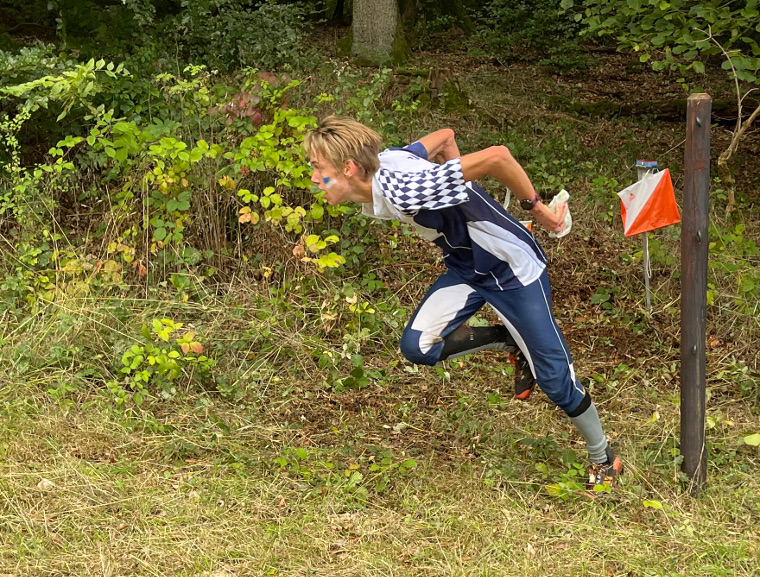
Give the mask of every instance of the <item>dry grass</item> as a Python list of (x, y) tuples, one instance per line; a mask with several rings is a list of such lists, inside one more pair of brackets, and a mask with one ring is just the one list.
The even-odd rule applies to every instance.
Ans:
[[(429, 368), (410, 376), (399, 367), (366, 389), (337, 393), (306, 382), (289, 382), (282, 376), (299, 373), (292, 366), (245, 384), (242, 401), (231, 403), (213, 394), (184, 392), (172, 402), (155, 402), (139, 411), (115, 410), (98, 387), (86, 386), (75, 376), (77, 366), (29, 366), (5, 353), (0, 405), (5, 426), (0, 434), (0, 575), (160, 575), (234, 577), (253, 575), (423, 575), (655, 575), (757, 575), (757, 526), (760, 516), (757, 450), (741, 443), (741, 437), (759, 430), (755, 406), (718, 389), (707, 410), (711, 419), (709, 485), (698, 500), (680, 490), (677, 461), (671, 451), (678, 439), (677, 379), (662, 364), (677, 353), (660, 346), (662, 365), (613, 370), (594, 341), (573, 343), (579, 356), (598, 359), (584, 364), (584, 371), (601, 376), (591, 385), (607, 430), (626, 463), (628, 473), (610, 498), (557, 500), (544, 487), (564, 480), (566, 448), (582, 459), (582, 445), (565, 418), (538, 393), (529, 403), (511, 401), (501, 359), (494, 353), (447, 366), (448, 378)], [(37, 356), (53, 340), (67, 346), (87, 343), (106, 356), (109, 330), (122, 338), (143, 320), (159, 313), (160, 302), (121, 302), (135, 317), (121, 327), (107, 328), (107, 311), (72, 300), (53, 314), (39, 317), (6, 336), (7, 351), (35, 347)], [(233, 343), (229, 331), (243, 331), (245, 324), (234, 312), (244, 305), (255, 314), (252, 301), (231, 302), (206, 298), (201, 309), (185, 303), (162, 303), (161, 314), (194, 318), (210, 341)], [(370, 470), (378, 445), (392, 452), (395, 460), (414, 458), (418, 466), (405, 474), (392, 472), (387, 491), (375, 491)], [(242, 382), (253, 375), (245, 360), (251, 350), (229, 350), (225, 371)], [(274, 464), (291, 447), (307, 448), (309, 456), (301, 463), (314, 477)], [(46, 392), (68, 379), (80, 386), (57, 403)], [(340, 480), (355, 469), (365, 474), (364, 494)], [(316, 479), (322, 461), (332, 461), (337, 474), (324, 483)]]
[[(241, 417), (236, 408), (217, 401), (209, 404), (230, 424), (230, 432), (213, 439), (205, 431), (201, 399), (185, 399), (162, 424), (176, 427), (169, 433), (159, 434), (124, 426), (117, 414), (96, 401), (66, 410), (31, 392), (5, 402), (4, 417), (13, 424), (2, 432), (0, 571), (8, 575), (506, 575), (756, 575), (759, 504), (756, 476), (757, 455), (746, 454), (729, 468), (711, 466), (709, 487), (698, 501), (682, 494), (666, 474), (653, 475), (641, 461), (642, 448), (673, 435), (675, 410), (661, 411), (659, 427), (631, 423), (621, 415), (609, 424), (624, 440), (621, 448), (629, 468), (624, 483), (611, 498), (555, 500), (541, 489), (546, 480), (531, 469), (531, 456), (515, 445), (490, 442), (476, 449), (478, 453), (408, 449), (420, 465), (411, 474), (395, 477), (391, 491), (361, 500), (339, 487), (321, 496), (302, 480), (283, 474), (270, 465), (286, 443), (297, 441), (290, 429)], [(525, 472), (490, 488), (483, 483), (484, 470), (509, 458), (525, 465)], [(522, 422), (541, 411), (512, 402), (494, 421)], [(535, 427), (565, 425), (544, 410)], [(193, 458), (184, 458), (175, 452), (180, 441), (194, 445)], [(736, 447), (736, 438), (710, 434), (714, 443)], [(360, 452), (365, 441), (354, 438), (342, 442)], [(321, 447), (329, 454), (341, 452), (341, 442)], [(663, 510), (644, 507), (644, 499), (660, 501)], [(244, 464), (231, 455), (245, 455)], [(454, 381), (455, 389), (467, 384)]]

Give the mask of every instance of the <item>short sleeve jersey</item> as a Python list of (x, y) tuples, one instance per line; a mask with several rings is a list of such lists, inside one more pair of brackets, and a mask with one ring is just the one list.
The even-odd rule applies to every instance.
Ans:
[(476, 183), (464, 180), (459, 159), (454, 159), (439, 165), (428, 161), (426, 148), (420, 143), (416, 142), (402, 149), (388, 149), (379, 154), (380, 169), (374, 174), (372, 184), (373, 202), (363, 204), (363, 214), (388, 221), (394, 219), (413, 225), (422, 237), (436, 244), (443, 252), (445, 265), (467, 282), (491, 290), (508, 290), (528, 285), (537, 280), (546, 267), (546, 256), (532, 234)]

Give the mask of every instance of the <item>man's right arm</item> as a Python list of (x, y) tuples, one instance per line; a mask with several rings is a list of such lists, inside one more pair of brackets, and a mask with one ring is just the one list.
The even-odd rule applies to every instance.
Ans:
[[(497, 179), (500, 183), (510, 189), (518, 199), (533, 200), (537, 198), (534, 188), (523, 168), (513, 157), (507, 146), (493, 146), (486, 149), (461, 157), (461, 170), (466, 181), (476, 180), (484, 176), (490, 176)], [(532, 219), (536, 220), (549, 231), (560, 232), (564, 227), (564, 221), (567, 210), (567, 203), (559, 204), (556, 214), (538, 199), (530, 213)]]

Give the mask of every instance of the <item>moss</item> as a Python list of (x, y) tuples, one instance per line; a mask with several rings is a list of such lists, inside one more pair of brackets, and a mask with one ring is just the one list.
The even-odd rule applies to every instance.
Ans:
[(391, 61), (394, 65), (398, 65), (406, 63), (411, 56), (412, 52), (406, 40), (404, 29), (401, 18), (398, 18), (395, 36), (392, 44), (390, 57)]
[(571, 110), (592, 116), (604, 117), (609, 118), (619, 114), (620, 110), (620, 106), (607, 100), (602, 100), (595, 103), (575, 103), (571, 106)]
[(452, 81), (446, 81), (441, 92), (441, 100), (445, 112), (450, 113), (464, 115), (471, 112), (471, 108), (469, 99), (463, 91), (459, 87), (457, 83)]
[(353, 33), (352, 28), (349, 28), (347, 33), (342, 39), (338, 41), (336, 48), (338, 56), (341, 57), (351, 57), (351, 52), (353, 40)]
[(593, 103), (581, 103), (559, 95), (550, 95), (548, 101), (549, 106), (555, 109), (575, 112), (581, 114), (609, 118), (619, 114), (621, 110), (621, 106), (607, 100), (603, 100)]

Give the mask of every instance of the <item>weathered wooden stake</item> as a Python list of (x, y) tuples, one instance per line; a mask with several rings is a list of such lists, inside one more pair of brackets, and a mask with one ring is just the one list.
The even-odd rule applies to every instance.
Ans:
[(708, 253), (708, 202), (710, 183), (710, 131), (712, 98), (707, 94), (694, 94), (687, 99), (684, 193), (681, 240), (681, 315), (681, 453), (683, 457), (682, 470), (690, 481), (689, 490), (695, 497), (701, 490), (706, 482), (705, 410), (706, 394), (705, 357), (707, 269)]

